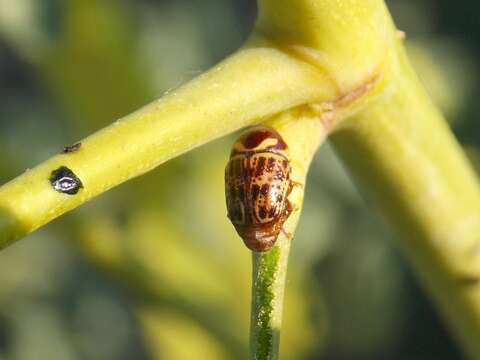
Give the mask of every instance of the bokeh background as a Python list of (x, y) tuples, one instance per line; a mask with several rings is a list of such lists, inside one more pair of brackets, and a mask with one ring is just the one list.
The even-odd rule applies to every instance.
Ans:
[[(223, 190), (223, 171), (234, 134), (186, 154), (137, 179), (119, 187), (64, 216), (0, 253), (0, 360), (137, 359), (245, 359), (248, 351), (250, 284), (250, 255), (226, 219)], [(4, 183), (62, 149), (185, 82), (221, 60), (245, 42), (254, 21), (256, 8), (254, 0), (0, 0), (0, 183)], [(305, 206), (291, 254), (282, 340), (282, 359), (462, 359), (433, 306), (418, 285), (396, 244), (395, 235), (369, 210), (328, 146), (323, 147), (313, 162), (308, 181)], [(407, 47), (420, 77), (437, 104), (442, 108), (473, 162), (480, 166), (479, 86), (480, 42), (480, 3), (475, 0), (393, 0), (387, 2), (400, 29), (407, 31)]]

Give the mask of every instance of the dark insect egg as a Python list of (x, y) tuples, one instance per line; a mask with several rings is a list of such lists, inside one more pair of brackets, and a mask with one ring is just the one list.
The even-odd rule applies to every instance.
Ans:
[(80, 189), (84, 187), (80, 179), (67, 167), (62, 166), (52, 172), (49, 180), (54, 190), (58, 192), (67, 194), (72, 195), (77, 194)]
[(240, 136), (233, 146), (230, 158), (225, 170), (225, 177), (227, 213), (237, 232), (242, 238), (248, 248), (254, 251), (268, 251), (273, 247), (282, 228), (284, 223), (290, 215), (292, 206), (287, 198), (293, 187), (289, 177), (291, 169), (289, 163), (287, 145), (281, 136), (275, 129), (263, 125), (252, 129)]

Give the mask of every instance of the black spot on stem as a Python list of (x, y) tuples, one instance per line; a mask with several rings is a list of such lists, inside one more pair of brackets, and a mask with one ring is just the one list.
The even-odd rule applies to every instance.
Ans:
[(77, 194), (80, 189), (84, 187), (80, 179), (67, 167), (62, 166), (52, 172), (49, 179), (52, 186), (55, 191), (71, 195)]

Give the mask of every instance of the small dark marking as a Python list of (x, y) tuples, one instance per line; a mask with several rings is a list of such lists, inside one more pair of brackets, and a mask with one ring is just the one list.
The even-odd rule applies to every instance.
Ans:
[(263, 196), (267, 196), (270, 188), (269, 184), (263, 184), (260, 191)]
[(81, 147), (82, 146), (81, 142), (79, 142), (72, 145), (65, 146), (62, 152), (63, 153), (70, 153), (78, 151)]
[(268, 162), (266, 170), (268, 172), (272, 172), (274, 170), (275, 164), (275, 159), (272, 157), (271, 156), (268, 160)]
[(462, 285), (467, 286), (474, 286), (479, 284), (480, 282), (480, 277), (476, 275), (465, 274), (460, 277), (460, 281)]
[(265, 207), (261, 207), (259, 210), (259, 216), (261, 219), (265, 219), (267, 215), (267, 212)]
[(274, 218), (275, 216), (276, 208), (274, 207), (272, 207), (269, 212), (269, 216), (270, 218)]
[(239, 187), (238, 190), (239, 198), (242, 202), (243, 201), (245, 194), (244, 189), (243, 187)]
[(266, 158), (264, 157), (260, 157), (257, 165), (256, 168), (255, 176), (257, 176), (257, 177), (263, 174), (265, 167)]
[(71, 195), (77, 194), (80, 189), (84, 187), (80, 179), (67, 167), (62, 166), (52, 172), (49, 180), (51, 184), (55, 191)]
[(260, 187), (256, 184), (255, 183), (252, 187), (252, 199), (255, 201), (258, 197), (260, 191)]

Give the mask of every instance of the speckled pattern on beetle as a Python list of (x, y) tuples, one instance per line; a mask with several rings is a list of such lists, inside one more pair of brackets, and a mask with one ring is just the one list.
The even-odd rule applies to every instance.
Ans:
[(288, 156), (288, 146), (277, 131), (272, 128), (264, 126), (260, 126), (252, 129), (244, 134), (234, 143), (230, 158), (225, 170), (225, 183), (226, 199), (228, 216), (238, 233), (249, 249), (260, 252), (267, 251), (273, 247), (283, 226), (293, 209), (288, 197), (293, 187), (293, 183), (290, 178), (291, 169)]

